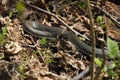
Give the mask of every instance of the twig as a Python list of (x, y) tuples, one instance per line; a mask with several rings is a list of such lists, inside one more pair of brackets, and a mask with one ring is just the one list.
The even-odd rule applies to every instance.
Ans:
[(91, 6), (94, 7), (100, 10), (107, 16), (112, 20), (118, 25), (119, 28), (120, 26), (120, 22), (116, 20), (113, 16), (108, 13), (108, 12), (101, 8), (97, 5), (98, 6)]
[(4, 68), (10, 77), (11, 79), (12, 77), (12, 76), (7, 67), (5, 63), (3, 61), (2, 66), (3, 64)]
[(92, 72), (91, 76), (91, 80), (94, 80), (94, 68), (95, 66), (94, 61), (96, 50), (96, 42), (95, 38), (94, 25), (92, 14), (90, 5), (90, 1), (88, 0), (86, 0), (88, 8), (88, 10), (90, 21), (91, 30), (92, 42), (92, 52), (93, 50), (92, 55), (92, 70), (91, 74)]
[(101, 48), (101, 49), (103, 53), (103, 59), (101, 67), (100, 66), (99, 71), (98, 69), (94, 79), (97, 80), (98, 80), (100, 74), (105, 65), (106, 61), (106, 57), (105, 52), (103, 48), (104, 43), (103, 45), (102, 43)]
[[(36, 48), (38, 51), (40, 58), (38, 59), (42, 60), (43, 63), (46, 64), (44, 59), (40, 51), (38, 46), (36, 46)], [(30, 37), (31, 39), (34, 44), (36, 44), (31, 35)]]
[(38, 7), (27, 3), (23, 1), (22, 1), (24, 4), (35, 9), (39, 11), (41, 11), (54, 17), (57, 19), (63, 24), (70, 30), (74, 33), (75, 33), (76, 36), (80, 36), (86, 38), (84, 39), (90, 40), (88, 38), (82, 35), (78, 32), (72, 28), (61, 19), (56, 15), (50, 12)]
[(91, 71), (90, 68), (91, 67), (87, 67), (86, 69), (76, 76), (71, 80), (77, 80), (81, 79), (85, 76)]

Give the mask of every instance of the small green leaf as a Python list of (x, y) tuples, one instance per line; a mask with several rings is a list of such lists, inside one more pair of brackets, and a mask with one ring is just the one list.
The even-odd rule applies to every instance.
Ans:
[(9, 17), (11, 18), (13, 14), (13, 12), (11, 10), (9, 13)]
[(82, 2), (79, 2), (80, 6), (85, 9), (87, 7), (86, 3)]
[(113, 63), (109, 66), (109, 69), (112, 69), (116, 67), (116, 65), (117, 64)]
[(41, 41), (40, 39), (40, 44), (46, 44), (46, 38), (44, 37), (42, 37)]
[(103, 19), (103, 17), (101, 16), (97, 16), (97, 20), (96, 18), (97, 21), (102, 21)]
[(118, 75), (115, 71), (111, 70), (107, 71), (107, 73), (108, 74), (113, 77), (115, 76), (119, 76)]
[(98, 25), (98, 26), (103, 27), (104, 26), (103, 17), (104, 16), (99, 15), (98, 17), (97, 15), (96, 21)]
[(4, 37), (1, 33), (0, 36), (0, 46), (2, 44)]
[(2, 27), (2, 35), (6, 35), (7, 30), (6, 27)]
[(1, 30), (2, 28), (2, 32), (0, 34), (0, 45), (2, 45), (5, 41), (5, 36), (7, 32), (7, 31), (6, 27), (2, 27)]
[(104, 65), (103, 71), (106, 72), (107, 72), (108, 68), (105, 66)]
[(114, 41), (109, 38), (107, 38), (107, 44), (109, 51), (108, 55), (109, 55), (110, 58), (115, 58), (115, 57), (119, 50), (119, 48), (117, 44), (118, 43)]
[(20, 1), (18, 1), (16, 7), (17, 10), (19, 10), (17, 11), (21, 13), (24, 9), (25, 8), (24, 4)]
[(100, 67), (102, 64), (101, 60), (97, 58), (94, 59), (94, 60), (96, 64)]

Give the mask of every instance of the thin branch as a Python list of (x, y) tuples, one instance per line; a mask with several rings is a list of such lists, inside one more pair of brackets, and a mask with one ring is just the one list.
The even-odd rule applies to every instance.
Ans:
[(104, 44), (101, 44), (101, 49), (103, 53), (103, 59), (101, 67), (98, 69), (95, 77), (95, 80), (98, 80), (100, 74), (105, 65), (107, 57), (106, 59), (106, 57), (104, 49), (103, 50)]
[[(40, 57), (39, 60), (43, 62), (45, 64), (46, 64), (44, 59), (40, 51), (38, 46), (35, 46), (38, 51)], [(30, 37), (31, 39), (34, 44), (36, 44), (31, 35)]]
[(117, 24), (115, 25), (119, 25), (117, 26), (120, 27), (120, 22), (116, 20), (113, 16), (108, 13), (108, 12), (101, 8), (97, 5), (98, 6), (91, 6), (94, 7), (100, 10), (113, 21)]
[(92, 56), (92, 69), (91, 80), (94, 80), (94, 68), (95, 66), (94, 61), (96, 50), (96, 42), (95, 38), (94, 25), (92, 14), (90, 5), (90, 1), (88, 0), (87, 1), (88, 10), (90, 21), (91, 30), (92, 42), (92, 51), (93, 49)]
[(90, 68), (91, 67), (87, 67), (86, 69), (76, 76), (71, 80), (77, 80), (81, 79), (85, 76), (91, 71)]

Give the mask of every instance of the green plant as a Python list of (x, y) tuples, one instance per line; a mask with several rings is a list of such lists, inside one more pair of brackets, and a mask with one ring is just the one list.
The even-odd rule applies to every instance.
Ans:
[[(105, 66), (102, 71), (103, 71), (109, 75), (110, 76), (114, 77), (118, 77), (119, 73), (117, 72), (119, 68), (120, 64), (120, 58), (118, 54), (118, 59), (116, 60), (115, 58), (119, 50), (119, 48), (117, 42), (114, 41), (109, 38), (107, 38), (107, 43), (109, 51), (108, 56), (113, 59), (113, 63), (111, 64), (107, 67)], [(102, 61), (99, 59), (97, 58), (94, 60), (96, 64), (100, 67), (102, 65)]]
[(39, 40), (39, 44), (43, 44), (42, 45), (46, 44), (46, 39), (47, 38), (43, 37)]
[(11, 10), (9, 13), (9, 17), (11, 18), (13, 14), (13, 12)]
[(95, 58), (94, 60), (96, 64), (100, 67), (101, 67), (102, 63), (102, 62), (99, 58)]
[(96, 21), (99, 27), (103, 27), (104, 25), (103, 16), (99, 15), (98, 17), (97, 15)]
[(26, 64), (27, 63), (24, 63), (20, 65), (15, 69), (20, 73), (20, 77), (21, 76), (23, 80), (26, 78), (25, 73), (26, 72), (28, 68)]
[(42, 52), (42, 53), (45, 58), (45, 62), (48, 63), (52, 62), (53, 60), (51, 55), (45, 51), (46, 52)]
[(17, 9), (19, 14), (21, 14), (25, 8), (24, 4), (19, 0), (16, 5), (16, 9)]
[(7, 32), (7, 31), (6, 27), (3, 27), (1, 28), (2, 30), (0, 34), (0, 45), (2, 45), (5, 41), (5, 36)]
[(111, 58), (115, 58), (115, 57), (119, 50), (119, 48), (117, 44), (118, 43), (114, 41), (109, 38), (107, 38), (107, 44), (109, 51), (109, 57)]
[[(49, 63), (53, 61), (52, 56), (48, 53), (50, 52), (46, 52), (50, 49), (46, 49), (44, 50), (40, 50), (40, 54), (42, 54), (44, 56), (46, 64), (47, 63)], [(39, 53), (39, 51), (38, 50), (34, 50), (34, 52), (33, 52), (36, 57)]]
[(79, 1), (79, 4), (81, 8), (86, 9), (87, 7), (87, 6), (85, 2)]

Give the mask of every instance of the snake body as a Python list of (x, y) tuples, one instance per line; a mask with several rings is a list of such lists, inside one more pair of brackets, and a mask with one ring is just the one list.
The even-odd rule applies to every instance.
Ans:
[[(50, 38), (57, 37), (59, 34), (62, 38), (67, 39), (75, 45), (81, 53), (82, 53), (89, 56), (92, 54), (92, 47), (88, 45), (77, 37), (78, 36), (75, 36), (73, 32), (65, 30), (61, 28), (56, 27), (52, 27), (45, 25), (38, 23), (40, 22), (34, 21), (29, 21), (31, 20), (27, 21), (24, 23), (24, 27), (23, 27), (25, 31), (30, 33), (38, 37), (42, 36)], [(103, 53), (101, 49), (97, 48), (96, 49), (96, 56), (102, 57), (103, 55)], [(105, 56), (106, 55), (108, 55), (109, 51), (110, 50), (104, 49)]]

